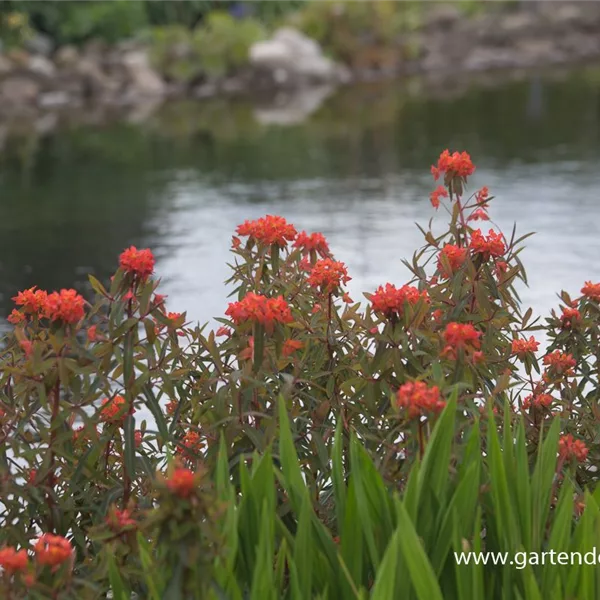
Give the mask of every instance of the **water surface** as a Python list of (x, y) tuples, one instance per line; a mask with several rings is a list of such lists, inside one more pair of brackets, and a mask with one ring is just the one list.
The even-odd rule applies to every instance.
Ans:
[(600, 79), (594, 69), (558, 79), (537, 75), (496, 87), (471, 87), (459, 95), (439, 89), (433, 96), (398, 85), (374, 85), (340, 91), (301, 125), (261, 125), (255, 107), (222, 101), (168, 106), (142, 124), (122, 122), (104, 126), (72, 126), (38, 138), (10, 138), (0, 158), (0, 314), (8, 314), (15, 291), (35, 284), (48, 289), (77, 286), (84, 291), (87, 272), (105, 280), (114, 270), (119, 252), (130, 244), (152, 247), (157, 256), (157, 270), (172, 311), (187, 310), (189, 318), (204, 321), (222, 314), (227, 302), (225, 286), (230, 237), (238, 223), (270, 213), (283, 215), (300, 229), (323, 231), (337, 258), (346, 262), (353, 279), (349, 287), (355, 301), (384, 282), (404, 283), (408, 274), (400, 259), (409, 257), (423, 241), (414, 221), (425, 225), (433, 213), (427, 197), (434, 185), (428, 167), (444, 148), (468, 149), (477, 165), (472, 188), (487, 185), (495, 196), (490, 215), (504, 229), (517, 222), (519, 232), (537, 231), (523, 255), (531, 286), (521, 296), (540, 315), (556, 304), (556, 292), (563, 288), (575, 294), (586, 279), (600, 280)]

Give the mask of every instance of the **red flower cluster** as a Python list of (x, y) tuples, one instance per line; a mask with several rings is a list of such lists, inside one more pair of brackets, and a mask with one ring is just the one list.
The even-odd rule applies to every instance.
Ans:
[(34, 547), (34, 551), (38, 562), (43, 565), (48, 565), (52, 567), (56, 567), (70, 559), (74, 551), (71, 544), (67, 539), (61, 536), (46, 533), (39, 538)]
[(249, 292), (243, 299), (237, 302), (230, 303), (225, 313), (228, 316), (237, 324), (249, 321), (262, 324), (268, 332), (272, 332), (275, 323), (278, 322), (283, 324), (293, 322), (290, 308), (282, 295), (275, 298), (268, 298), (259, 294)]
[(476, 198), (476, 202), (479, 204), (485, 204), (487, 201), (489, 197), (489, 192), (488, 187), (484, 186), (477, 192), (475, 196)]
[(443, 334), (446, 345), (443, 351), (443, 355), (448, 355), (451, 359), (456, 359), (457, 353), (461, 349), (468, 353), (473, 353), (473, 359), (478, 360), (482, 357), (480, 350), (480, 339), (481, 333), (477, 331), (473, 325), (469, 323), (463, 324), (455, 322), (451, 322), (446, 327)]
[(288, 339), (284, 342), (282, 349), (282, 353), (283, 357), (287, 357), (297, 351), (302, 349), (304, 347), (304, 343), (298, 340)]
[(528, 410), (532, 406), (539, 408), (544, 407), (548, 408), (553, 404), (554, 398), (549, 394), (542, 393), (538, 394), (537, 393), (532, 395), (528, 396), (523, 400), (522, 407), (524, 410)]
[(141, 279), (145, 279), (153, 273), (155, 264), (155, 260), (153, 254), (150, 249), (138, 249), (134, 246), (131, 247), (123, 251), (119, 258), (119, 265), (125, 272), (137, 276)]
[(102, 402), (102, 408), (100, 412), (100, 420), (109, 423), (115, 423), (123, 421), (126, 415), (125, 415), (123, 410), (126, 404), (126, 399), (119, 395), (117, 395), (112, 398), (105, 398)]
[(25, 570), (28, 564), (28, 560), (27, 551), (23, 549), (18, 551), (14, 547), (6, 546), (0, 549), (0, 565), (3, 569), (5, 571), (9, 573)]
[(280, 216), (268, 215), (253, 221), (246, 221), (237, 227), (236, 231), (238, 235), (251, 237), (258, 242), (268, 246), (273, 245), (277, 245), (280, 247), (285, 247), (289, 241), (293, 241), (297, 234), (295, 227)]
[(445, 173), (447, 178), (451, 178), (458, 177), (465, 178), (471, 175), (475, 169), (470, 156), (467, 152), (455, 152), (451, 154), (447, 149), (441, 153), (436, 166), (431, 166), (431, 172), (435, 180), (439, 179), (441, 173)]
[(442, 249), (438, 258), (438, 269), (444, 277), (450, 278), (456, 271), (458, 271), (465, 261), (467, 256), (467, 248), (461, 248), (455, 245), (446, 243)]
[[(74, 289), (65, 289), (49, 294), (43, 290), (36, 290), (35, 287), (19, 292), (13, 299), (16, 305), (22, 307), (25, 314), (34, 315), (40, 318), (47, 318), (52, 321), (61, 321), (65, 323), (76, 323), (83, 318), (85, 311), (85, 300)], [(14, 309), (9, 317), (10, 323), (17, 324), (25, 320), (24, 314)]]
[(75, 323), (82, 319), (85, 313), (84, 307), (85, 302), (82, 296), (72, 289), (63, 289), (58, 292), (54, 292), (48, 295), (46, 303), (46, 308), (45, 312), (47, 317), (52, 321), (62, 321), (65, 323)]
[(441, 397), (439, 388), (436, 386), (428, 387), (423, 381), (407, 382), (398, 389), (396, 400), (396, 405), (399, 409), (407, 411), (407, 415), (409, 419), (417, 418), (425, 415), (428, 413), (438, 413), (445, 407), (446, 403)]
[(198, 452), (201, 447), (202, 443), (201, 438), (198, 432), (190, 430), (186, 433), (181, 441), (181, 446), (178, 450), (178, 452), (186, 454), (193, 454)]
[(187, 498), (191, 496), (198, 484), (198, 479), (195, 473), (183, 467), (177, 467), (174, 471), (169, 479), (167, 479), (166, 485), (171, 492), (182, 498)]
[(559, 443), (559, 457), (566, 461), (570, 461), (575, 458), (579, 462), (585, 461), (589, 451), (584, 442), (580, 440), (575, 440), (571, 434), (561, 436)]
[(119, 532), (126, 528), (136, 525), (136, 521), (132, 517), (132, 510), (128, 509), (120, 510), (114, 507), (113, 508), (106, 518), (106, 522), (110, 529), (115, 532)]
[(473, 221), (480, 220), (485, 221), (489, 220), (489, 216), (484, 208), (478, 208), (469, 216), (467, 220), (469, 221)]
[(481, 254), (484, 260), (487, 261), (491, 256), (496, 257), (500, 257), (505, 253), (506, 249), (502, 234), (499, 234), (490, 229), (487, 238), (482, 234), (481, 230), (477, 229), (472, 232), (470, 246), (471, 250), (475, 253)]
[(562, 327), (565, 329), (570, 329), (578, 324), (581, 320), (581, 315), (579, 310), (575, 308), (569, 307), (562, 307), (562, 316), (561, 314)]
[(403, 316), (405, 304), (414, 305), (421, 299), (429, 302), (429, 297), (426, 291), (420, 292), (415, 286), (405, 285), (397, 289), (393, 284), (387, 283), (385, 287), (381, 286), (372, 294), (370, 300), (374, 311), (383, 315), (388, 318), (395, 316), (399, 318)]
[(591, 281), (587, 281), (583, 287), (582, 286), (581, 292), (584, 296), (597, 302), (600, 302), (600, 283), (592, 283)]
[(432, 206), (436, 209), (438, 209), (440, 204), (440, 198), (448, 198), (448, 193), (445, 187), (440, 185), (430, 194), (430, 199)]
[(317, 261), (311, 271), (307, 281), (312, 287), (319, 288), (323, 294), (333, 293), (341, 284), (345, 284), (352, 279), (347, 275), (347, 270), (343, 262), (333, 260), (328, 258)]
[(512, 341), (512, 354), (517, 356), (521, 360), (525, 360), (528, 354), (529, 353), (533, 353), (537, 351), (539, 347), (539, 341), (538, 343), (532, 335), (529, 339), (516, 339)]
[(300, 248), (304, 253), (308, 253), (314, 251), (323, 258), (329, 257), (329, 247), (327, 242), (322, 233), (316, 233), (308, 234), (304, 231), (301, 231), (297, 236), (293, 246), (296, 248)]
[(573, 374), (573, 368), (576, 366), (576, 362), (572, 355), (564, 353), (556, 349), (555, 351), (547, 355), (543, 359), (543, 364), (547, 365), (552, 375), (557, 377), (564, 376), (569, 376)]

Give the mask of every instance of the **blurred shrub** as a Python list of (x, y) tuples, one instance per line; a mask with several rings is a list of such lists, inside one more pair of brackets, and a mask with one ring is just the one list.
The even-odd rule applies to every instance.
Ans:
[(4, 48), (19, 47), (31, 36), (33, 32), (30, 26), (27, 14), (23, 12), (8, 12), (4, 14), (0, 13), (0, 39)]

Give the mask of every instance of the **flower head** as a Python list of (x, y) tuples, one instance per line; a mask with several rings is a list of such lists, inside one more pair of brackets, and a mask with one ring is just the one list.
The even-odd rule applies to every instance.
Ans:
[(237, 234), (243, 237), (248, 237), (252, 238), (259, 243), (269, 246), (274, 245), (281, 247), (285, 247), (289, 241), (293, 241), (295, 239), (297, 232), (294, 226), (286, 221), (286, 219), (280, 216), (266, 215), (266, 216), (253, 221), (246, 220), (243, 224), (239, 225), (236, 230)]
[(592, 283), (591, 281), (587, 281), (581, 290), (582, 294), (589, 299), (595, 300), (596, 302), (600, 302), (600, 283)]
[(577, 325), (581, 320), (581, 314), (579, 310), (575, 308), (571, 307), (562, 307), (562, 313), (561, 317), (562, 327), (565, 329), (570, 329)]
[(298, 340), (288, 339), (284, 342), (282, 349), (282, 353), (283, 357), (287, 357), (297, 351), (302, 349), (304, 347), (304, 343)]
[(113, 506), (106, 518), (106, 523), (111, 530), (115, 532), (120, 532), (124, 529), (129, 528), (136, 525), (136, 521), (132, 516), (132, 510), (128, 509), (120, 510)]
[(25, 314), (16, 309), (13, 309), (9, 316), (7, 318), (8, 322), (9, 322), (14, 325), (18, 325), (23, 323), (27, 320)]
[(381, 286), (372, 294), (370, 299), (374, 312), (381, 314), (387, 318), (395, 317), (402, 318), (406, 304), (413, 306), (422, 299), (428, 302), (429, 298), (427, 291), (420, 292), (416, 287), (408, 285), (404, 285), (399, 288), (388, 282), (385, 286)]
[(517, 356), (520, 360), (524, 361), (529, 353), (534, 353), (538, 350), (539, 346), (539, 341), (538, 343), (532, 335), (529, 339), (514, 339), (512, 342), (512, 354)]
[(275, 323), (280, 323), (284, 324), (292, 322), (293, 319), (290, 308), (282, 295), (274, 298), (268, 298), (250, 291), (242, 300), (229, 304), (225, 314), (231, 317), (235, 324), (240, 324), (244, 322), (249, 321), (262, 324), (268, 332), (272, 332)]
[(27, 551), (24, 549), (17, 551), (14, 547), (6, 546), (0, 549), (0, 565), (7, 573), (12, 573), (25, 570), (28, 564), (28, 560)]
[(428, 387), (424, 382), (420, 381), (404, 383), (398, 390), (396, 398), (396, 406), (402, 410), (406, 410), (409, 419), (425, 416), (429, 413), (438, 413), (445, 407), (446, 403), (441, 397), (439, 388), (435, 386)]
[(532, 406), (539, 408), (543, 407), (548, 408), (553, 404), (554, 398), (550, 394), (542, 393), (535, 393), (532, 395), (528, 396), (523, 400), (522, 407), (525, 410), (529, 409)]
[(576, 361), (571, 354), (564, 353), (559, 350), (556, 350), (551, 353), (543, 357), (543, 364), (548, 366), (549, 375), (557, 377), (570, 376), (573, 374), (573, 369), (576, 365)]
[(440, 185), (430, 194), (430, 201), (432, 205), (435, 209), (439, 208), (440, 202), (440, 198), (448, 198), (448, 193), (445, 187)]
[(182, 467), (177, 467), (166, 481), (167, 488), (176, 495), (182, 498), (189, 498), (197, 487), (198, 485), (198, 477), (194, 472)]
[(561, 436), (559, 440), (559, 455), (563, 460), (568, 461), (574, 459), (579, 462), (584, 462), (588, 454), (588, 449), (583, 441), (579, 440), (575, 440), (571, 434)]
[(473, 253), (480, 254), (485, 261), (489, 260), (490, 257), (500, 257), (506, 252), (506, 248), (502, 235), (497, 233), (490, 229), (487, 237), (482, 234), (481, 230), (477, 229), (472, 232), (471, 240), (469, 246)]
[(473, 174), (475, 167), (472, 162), (470, 155), (466, 152), (455, 152), (451, 154), (446, 148), (441, 154), (436, 165), (430, 168), (435, 180), (439, 180), (440, 174), (445, 173), (446, 180), (450, 180), (456, 177), (465, 178)]
[(477, 192), (475, 196), (476, 198), (476, 202), (479, 204), (485, 204), (487, 201), (489, 197), (489, 192), (488, 187), (484, 186)]
[[(459, 350), (463, 350), (466, 353), (474, 353), (480, 350), (480, 340), (481, 332), (477, 331), (473, 325), (469, 323), (463, 324), (455, 322), (450, 322), (446, 327), (443, 334), (444, 340), (446, 345), (443, 351), (443, 355), (448, 355), (450, 358), (455, 359)], [(482, 356), (477, 355), (477, 359), (481, 360)]]
[(45, 310), (48, 293), (43, 290), (36, 290), (36, 285), (34, 287), (18, 292), (17, 296), (12, 298), (16, 305), (23, 307), (25, 313), (38, 316), (42, 316)]
[(484, 208), (479, 208), (472, 212), (472, 214), (468, 217), (467, 221), (473, 221), (480, 220), (485, 221), (489, 220), (489, 216)]
[(134, 246), (131, 247), (123, 251), (119, 258), (119, 265), (125, 272), (137, 276), (141, 279), (145, 279), (153, 273), (155, 264), (155, 260), (152, 251), (149, 249), (138, 249)]
[(307, 253), (314, 251), (323, 258), (329, 257), (329, 247), (327, 242), (322, 233), (315, 232), (317, 233), (307, 234), (304, 230), (297, 235), (293, 245), (293, 247), (301, 249), (303, 253)]
[(100, 420), (109, 423), (115, 423), (122, 422), (125, 418), (125, 414), (124, 409), (126, 405), (126, 399), (119, 395), (117, 395), (112, 398), (105, 398), (102, 402), (102, 408), (100, 412)]
[(343, 262), (327, 258), (317, 261), (313, 267), (307, 280), (312, 287), (319, 288), (323, 294), (333, 293), (340, 285), (345, 284), (352, 279), (347, 275), (347, 269)]
[(201, 449), (202, 443), (200, 435), (197, 431), (189, 430), (184, 436), (181, 441), (181, 446), (182, 447), (178, 448), (178, 452), (190, 455), (197, 453)]
[(85, 302), (82, 296), (73, 289), (61, 289), (60, 292), (53, 292), (47, 296), (45, 311), (45, 315), (52, 321), (61, 321), (64, 323), (76, 323), (82, 319), (85, 313), (84, 307)]
[(34, 551), (36, 555), (36, 559), (39, 564), (55, 567), (65, 562), (71, 558), (73, 553), (73, 549), (70, 542), (62, 536), (46, 533), (39, 538), (34, 547)]
[(446, 243), (438, 256), (438, 270), (447, 278), (451, 276), (459, 270), (466, 260), (467, 254), (467, 249), (459, 247), (455, 245)]

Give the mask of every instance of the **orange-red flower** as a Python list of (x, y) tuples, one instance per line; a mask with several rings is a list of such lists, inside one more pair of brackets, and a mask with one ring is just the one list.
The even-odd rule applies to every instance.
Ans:
[(46, 291), (42, 290), (36, 290), (36, 285), (34, 287), (18, 292), (17, 296), (12, 298), (16, 305), (23, 307), (25, 313), (39, 316), (43, 316), (46, 306), (47, 297), (48, 295)]
[(124, 409), (126, 405), (126, 399), (119, 395), (117, 395), (112, 398), (105, 398), (102, 402), (102, 408), (100, 412), (100, 420), (109, 423), (114, 423), (123, 421), (126, 415)]
[(558, 377), (563, 376), (569, 376), (573, 374), (573, 369), (576, 365), (576, 361), (571, 354), (564, 353), (556, 349), (554, 352), (546, 355), (543, 359), (543, 364), (548, 366), (551, 375)]
[(13, 309), (9, 316), (7, 318), (8, 322), (9, 322), (14, 325), (17, 325), (22, 323), (26, 321), (26, 316), (21, 312), (16, 309)]
[(538, 408), (543, 407), (549, 408), (553, 404), (554, 398), (550, 394), (542, 393), (535, 393), (535, 394), (528, 396), (523, 400), (522, 407), (525, 410), (529, 409), (531, 405)]
[(305, 231), (301, 231), (297, 236), (294, 242), (293, 247), (301, 249), (303, 253), (307, 253), (311, 251), (314, 251), (322, 257), (325, 258), (329, 256), (329, 246), (323, 234), (316, 232), (308, 235)]
[(440, 185), (430, 194), (430, 201), (432, 205), (435, 209), (439, 208), (440, 202), (440, 198), (448, 198), (448, 193), (445, 187)]
[(561, 436), (559, 440), (559, 457), (568, 462), (574, 459), (580, 462), (585, 461), (589, 451), (584, 442), (580, 440), (575, 440), (571, 434)]
[(587, 281), (583, 287), (582, 286), (581, 292), (584, 296), (597, 302), (600, 302), (600, 283), (592, 283), (591, 281)]
[(473, 221), (480, 220), (485, 221), (489, 220), (489, 216), (484, 208), (479, 208), (472, 212), (472, 214), (468, 217), (467, 221)]
[(295, 227), (280, 216), (268, 215), (253, 221), (246, 221), (237, 227), (236, 231), (239, 236), (248, 236), (258, 242), (268, 246), (273, 245), (277, 245), (280, 247), (285, 247), (289, 241), (293, 241), (297, 234)]
[(471, 175), (475, 169), (470, 156), (467, 152), (455, 152), (451, 154), (447, 149), (441, 153), (436, 166), (432, 165), (431, 170), (435, 180), (439, 179), (441, 173), (445, 173), (447, 178), (451, 178), (458, 177), (465, 178)]
[(415, 286), (405, 285), (397, 289), (393, 284), (388, 283), (384, 286), (381, 286), (372, 294), (370, 299), (374, 312), (379, 313), (388, 318), (394, 316), (399, 318), (403, 317), (405, 304), (413, 306), (421, 299), (429, 302), (429, 297), (426, 291), (420, 292)]
[(19, 344), (24, 353), (26, 358), (29, 358), (33, 352), (33, 345), (31, 341), (27, 340), (20, 340)]
[(136, 449), (137, 448), (141, 446), (143, 441), (143, 432), (140, 430), (135, 430), (134, 435), (134, 440)]
[(304, 343), (298, 340), (288, 339), (284, 342), (282, 349), (282, 353), (283, 357), (287, 357), (297, 351), (302, 349), (304, 347)]
[(521, 360), (525, 360), (529, 353), (534, 353), (538, 350), (539, 346), (539, 341), (538, 343), (532, 335), (529, 339), (514, 339), (512, 342), (512, 354), (517, 356)]
[(189, 430), (191, 431), (187, 431), (181, 441), (181, 446), (178, 450), (178, 452), (186, 454), (192, 454), (197, 453), (200, 449), (202, 445), (201, 437), (197, 431)]
[(119, 265), (125, 272), (137, 276), (142, 279), (145, 279), (153, 273), (155, 264), (155, 260), (152, 251), (149, 249), (138, 249), (134, 246), (131, 247), (123, 251), (119, 258)]
[(562, 307), (562, 316), (561, 314), (562, 328), (569, 329), (577, 325), (581, 320), (581, 315), (579, 310), (575, 308), (569, 307)]
[(230, 328), (224, 326), (220, 326), (217, 330), (215, 334), (216, 337), (228, 337), (230, 336), (232, 332)]
[(248, 321), (262, 324), (268, 332), (272, 332), (275, 323), (289, 323), (293, 321), (290, 308), (282, 295), (274, 298), (268, 298), (264, 296), (250, 291), (242, 300), (229, 304), (225, 314), (231, 317), (235, 324), (239, 324)]
[(313, 287), (320, 289), (322, 293), (326, 294), (334, 292), (340, 285), (345, 284), (352, 279), (347, 275), (347, 269), (343, 262), (327, 258), (317, 261), (313, 267), (307, 280), (309, 284)]
[(46, 533), (39, 538), (34, 547), (37, 562), (42, 565), (47, 565), (52, 567), (56, 567), (70, 559), (73, 553), (73, 549), (70, 542), (62, 536)]
[(91, 342), (96, 341), (97, 337), (97, 325), (93, 325), (88, 328), (87, 333), (87, 340)]
[(53, 292), (47, 296), (45, 311), (45, 315), (52, 321), (61, 321), (65, 323), (76, 323), (82, 319), (85, 313), (84, 307), (85, 302), (82, 296), (73, 289), (61, 289), (60, 292)]
[[(451, 322), (446, 327), (443, 334), (446, 345), (443, 351), (443, 355), (448, 355), (450, 358), (455, 359), (459, 350), (463, 350), (468, 353), (480, 350), (480, 340), (481, 332), (477, 331), (473, 325), (469, 323), (463, 324), (455, 322)], [(477, 355), (478, 362), (482, 359), (482, 355)]]
[(178, 467), (174, 471), (169, 479), (167, 479), (166, 485), (171, 492), (182, 498), (187, 498), (192, 495), (198, 484), (198, 477), (194, 472), (182, 467)]
[(488, 188), (484, 185), (476, 194), (476, 202), (479, 204), (485, 204), (487, 201), (489, 196), (489, 192)]
[(445, 277), (449, 277), (456, 273), (465, 262), (467, 255), (467, 248), (461, 248), (455, 245), (446, 243), (440, 253), (438, 260), (438, 269)]
[(132, 516), (133, 511), (130, 509), (126, 509), (120, 510), (113, 506), (106, 518), (106, 523), (111, 530), (117, 533), (125, 529), (136, 525), (136, 521)]
[(417, 381), (415, 382), (407, 382), (399, 388), (396, 398), (396, 405), (399, 409), (407, 411), (408, 418), (411, 419), (424, 416), (428, 413), (438, 413), (445, 407), (446, 403), (441, 397), (439, 388), (435, 386), (428, 387), (424, 382)]
[(178, 406), (178, 402), (176, 400), (172, 400), (168, 402), (166, 406), (166, 410), (168, 415), (173, 415), (175, 412)]
[(470, 247), (473, 252), (481, 255), (486, 262), (491, 256), (496, 257), (502, 256), (506, 250), (502, 235), (497, 233), (490, 229), (487, 238), (482, 234), (481, 230), (477, 229), (472, 232)]
[(28, 564), (28, 560), (27, 551), (23, 549), (18, 551), (14, 547), (6, 546), (0, 549), (0, 566), (8, 573), (25, 570)]

